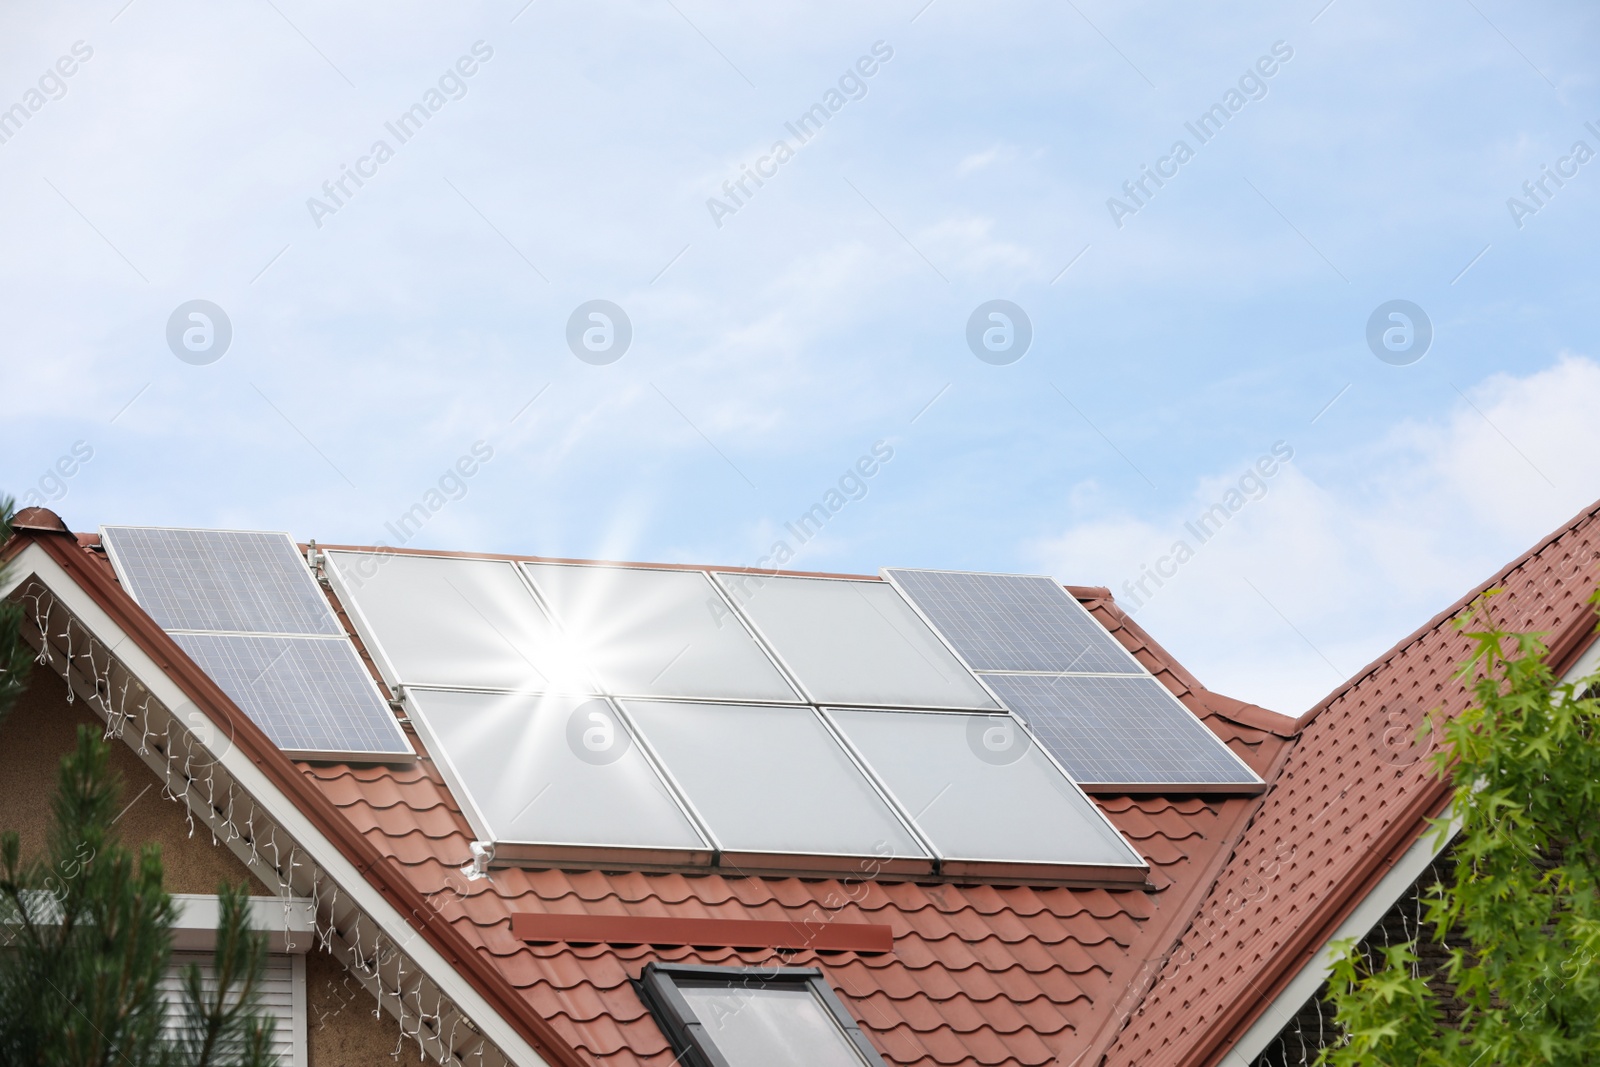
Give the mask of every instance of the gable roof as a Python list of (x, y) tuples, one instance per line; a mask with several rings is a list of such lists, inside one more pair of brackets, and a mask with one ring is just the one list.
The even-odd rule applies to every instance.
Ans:
[[(1555, 651), (1570, 663), (1593, 637), (1586, 603), (1600, 555), (1600, 505), (1587, 510), (1295, 720), (1206, 690), (1099, 587), (1067, 587), (1102, 624), (1270, 786), (1258, 797), (1097, 796), (1098, 805), (1150, 864), (1149, 887), (1096, 889), (690, 874), (497, 868), (487, 880), (462, 875), (474, 835), (419, 737), (407, 729), (422, 758), (407, 767), (292, 762), (275, 749), (120, 587), (92, 537), (73, 539), (52, 513), (24, 512), (6, 557), (35, 542), (205, 708), (231, 709), (240, 726), (237, 744), (401, 914), (411, 914), (441, 966), (454, 967), (504, 1020), (550, 1063), (671, 1064), (672, 1052), (630, 984), (647, 961), (818, 966), (887, 1061), (896, 1064), (1213, 1064), (1449, 800), (1408, 740), (1430, 707), (1460, 710), (1467, 694), (1451, 677), (1468, 644), (1451, 626), (1479, 590), (1502, 585), (1496, 614), (1507, 627), (1553, 630)], [(892, 952), (751, 949), (522, 941), (513, 933), (511, 916), (543, 914), (886, 924), (894, 935)]]
[(1451, 787), (1433, 773), (1428, 748), (1415, 745), (1416, 730), (1435, 708), (1454, 716), (1466, 707), (1472, 694), (1454, 675), (1470, 654), (1471, 640), (1455, 626), (1485, 590), (1503, 590), (1491, 603), (1492, 616), (1507, 630), (1545, 632), (1559, 674), (1595, 639), (1595, 613), (1589, 602), (1600, 561), (1600, 503), (1587, 509), (1378, 658), (1300, 718), (1301, 734), (1232, 855), (1148, 994), (1108, 1052), (1106, 1067), (1155, 1064), (1199, 1067), (1216, 1063), (1388, 870), (1448, 805)]

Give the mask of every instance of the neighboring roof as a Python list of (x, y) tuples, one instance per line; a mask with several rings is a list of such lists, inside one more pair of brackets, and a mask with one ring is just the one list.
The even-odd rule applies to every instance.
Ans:
[(1424, 717), (1437, 709), (1454, 716), (1467, 706), (1471, 693), (1454, 675), (1471, 653), (1471, 640), (1454, 625), (1486, 589), (1502, 589), (1489, 606), (1502, 629), (1545, 632), (1559, 672), (1593, 640), (1595, 614), (1587, 599), (1595, 589), (1600, 550), (1600, 503), (1579, 515), (1357, 674), (1301, 718), (1302, 732), (1244, 836), (1156, 983), (1108, 1053), (1106, 1067), (1156, 1064), (1201, 1067), (1215, 1063), (1387, 870), (1449, 803), (1449, 785), (1435, 776), (1427, 751), (1411, 743)]

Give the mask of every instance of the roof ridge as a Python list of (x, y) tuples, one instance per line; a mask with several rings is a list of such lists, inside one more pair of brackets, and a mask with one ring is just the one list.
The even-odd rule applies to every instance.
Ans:
[(1600, 500), (1596, 500), (1486, 580), (1476, 586), (1446, 609), (1442, 610), (1338, 686), (1294, 721), (1296, 732), (1300, 732), (1337, 700), (1409, 648), (1440, 628), (1444, 623), (1457, 615), (1485, 592), (1502, 582), (1560, 540), (1600, 516)]

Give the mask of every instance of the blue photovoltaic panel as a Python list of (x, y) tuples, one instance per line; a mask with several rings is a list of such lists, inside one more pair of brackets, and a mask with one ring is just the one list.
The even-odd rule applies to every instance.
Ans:
[(163, 629), (342, 636), (342, 630), (292, 540), (284, 533), (129, 527), (102, 527), (102, 539), (126, 589)]
[(1021, 716), (1074, 780), (1084, 785), (1128, 785), (1258, 787), (1261, 780), (1155, 678), (1028, 674), (991, 674), (983, 677), (1011, 711)]
[(303, 758), (409, 758), (414, 754), (397, 721), (348, 641), (344, 639), (177, 633), (172, 637), (284, 753)]
[(1143, 675), (1138, 662), (1079, 604), (1050, 577), (900, 569), (884, 571), (975, 671), (1039, 671)]

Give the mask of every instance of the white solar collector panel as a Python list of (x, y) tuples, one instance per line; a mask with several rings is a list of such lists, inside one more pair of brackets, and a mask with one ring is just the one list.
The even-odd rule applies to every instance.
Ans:
[(610, 701), (582, 694), (541, 695), (433, 690), (408, 688), (405, 695), (429, 748), (474, 827), (505, 859), (523, 852), (580, 859), (632, 853), (634, 861), (709, 865), (712, 851)]
[(986, 710), (998, 705), (892, 586), (879, 581), (722, 573), (715, 575), (743, 614), (815, 702)]
[(706, 574), (697, 570), (614, 566), (530, 563), (523, 566), (561, 624), (569, 644), (610, 694), (631, 696), (798, 703), (800, 699)]
[(1005, 713), (975, 714), (829, 708), (827, 713), (905, 809), (914, 813), (917, 823), (941, 856), (941, 871), (959, 874), (998, 864), (1103, 870), (1109, 881), (1144, 870), (1144, 863), (1099, 810)]
[(626, 700), (624, 707), (735, 865), (805, 866), (787, 857), (808, 856), (856, 857), (884, 868), (919, 861), (923, 872), (933, 869), (930, 856), (811, 708)]
[(332, 550), (327, 552), (327, 573), (390, 684), (539, 691), (555, 686), (568, 690), (593, 691), (570, 645), (542, 609), (511, 561)]

